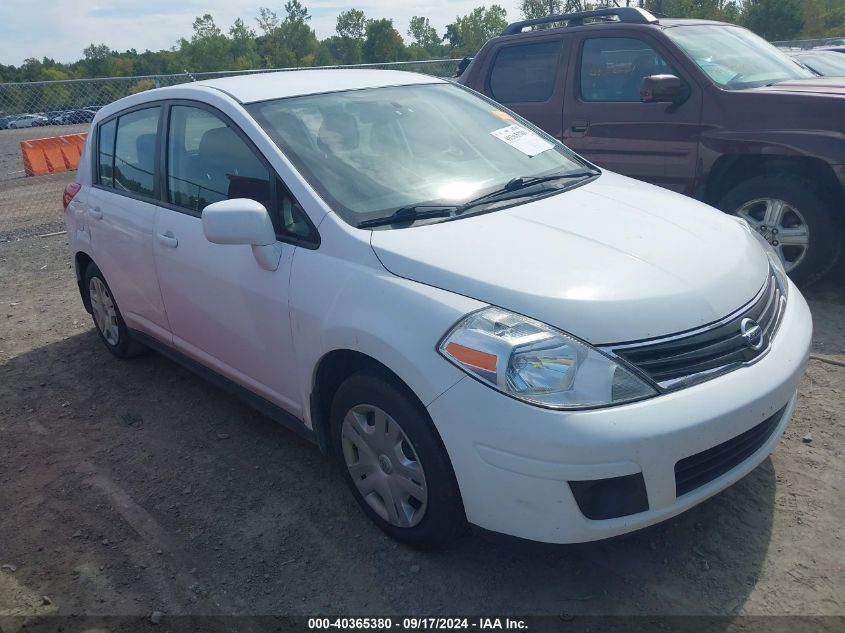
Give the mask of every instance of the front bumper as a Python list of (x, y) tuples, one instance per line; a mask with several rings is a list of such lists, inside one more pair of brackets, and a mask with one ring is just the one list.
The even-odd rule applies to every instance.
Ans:
[[(490, 530), (539, 541), (561, 543), (589, 541), (617, 535), (657, 523), (690, 508), (742, 478), (771, 453), (789, 421), (810, 349), (812, 326), (808, 305), (792, 283), (784, 318), (767, 354), (752, 364), (704, 383), (633, 404), (589, 411), (563, 412), (535, 407), (503, 395), (467, 376), (430, 404), (428, 410), (450, 455), (469, 522)], [(675, 463), (734, 438), (778, 414), (774, 428), (764, 443), (738, 465), (709, 482), (682, 495), (676, 496)], [(639, 473), (644, 480), (648, 510), (612, 519), (592, 520), (584, 516), (567, 482), (606, 479)]]

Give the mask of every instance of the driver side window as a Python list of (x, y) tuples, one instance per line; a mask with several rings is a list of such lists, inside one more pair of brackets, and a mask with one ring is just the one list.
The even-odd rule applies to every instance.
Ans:
[(580, 92), (582, 100), (592, 102), (639, 102), (642, 79), (647, 76), (661, 74), (677, 74), (670, 64), (650, 46), (635, 38), (593, 38), (585, 41), (582, 49), (580, 71)]

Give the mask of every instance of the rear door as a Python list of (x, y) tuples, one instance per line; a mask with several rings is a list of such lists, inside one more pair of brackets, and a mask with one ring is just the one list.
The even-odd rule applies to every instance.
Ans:
[(155, 177), (157, 149), (160, 133), (161, 105), (145, 104), (105, 120), (96, 127), (96, 159), (92, 186), (87, 197), (87, 220), (95, 262), (105, 277), (121, 309), (122, 315), (128, 326), (164, 340), (169, 341), (169, 325), (159, 290), (153, 253), (153, 230), (157, 211), (158, 183)]
[[(681, 63), (655, 38), (641, 30), (615, 28), (608, 31), (582, 30), (573, 44), (575, 50), (574, 67), (568, 82), (568, 95), (562, 118), (563, 142), (589, 160), (610, 170), (690, 195), (694, 190), (698, 145), (701, 133), (701, 111), (702, 95), (700, 87), (690, 80)], [(681, 104), (641, 102), (639, 94), (642, 77), (657, 74), (673, 74), (679, 76), (689, 92), (688, 98)]]
[(563, 102), (564, 79), (567, 67), (568, 40), (557, 34), (551, 36), (523, 38), (504, 42), (490, 53), (492, 59), (483, 89), (484, 93), (521, 115), (556, 138), (561, 139), (561, 119), (560, 114)]

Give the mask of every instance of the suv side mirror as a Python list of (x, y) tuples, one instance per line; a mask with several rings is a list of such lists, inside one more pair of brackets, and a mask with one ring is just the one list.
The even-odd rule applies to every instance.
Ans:
[(686, 93), (680, 79), (676, 75), (663, 74), (643, 77), (640, 89), (640, 100), (645, 103), (663, 102), (674, 103), (680, 103), (686, 99)]
[(256, 260), (264, 268), (272, 271), (278, 268), (281, 257), (281, 245), (277, 242), (274, 228), (266, 208), (257, 201), (244, 198), (237, 198), (213, 203), (203, 209), (201, 217), (203, 231), (207, 240), (217, 244), (251, 245)]

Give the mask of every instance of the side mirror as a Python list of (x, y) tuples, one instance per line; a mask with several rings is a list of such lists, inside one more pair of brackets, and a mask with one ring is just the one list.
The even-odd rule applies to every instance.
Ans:
[(238, 198), (217, 202), (207, 206), (203, 209), (201, 217), (203, 231), (207, 240), (217, 244), (250, 245), (260, 266), (268, 270), (277, 270), (281, 257), (281, 245), (277, 242), (274, 228), (266, 208), (261, 204), (251, 199)]
[(640, 100), (645, 103), (663, 102), (672, 103), (680, 103), (686, 99), (686, 93), (680, 79), (674, 75), (662, 74), (643, 77), (640, 89)]

